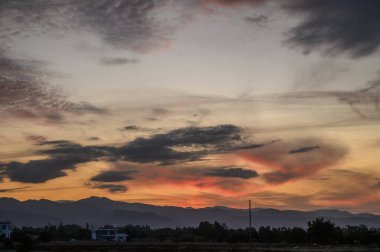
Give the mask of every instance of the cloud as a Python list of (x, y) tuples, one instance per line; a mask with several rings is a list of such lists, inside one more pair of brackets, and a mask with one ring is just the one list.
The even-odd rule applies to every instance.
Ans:
[(323, 188), (313, 197), (323, 205), (329, 206), (333, 205), (340, 208), (343, 208), (348, 206), (353, 207), (361, 211), (365, 210), (366, 207), (373, 202), (378, 202), (379, 199), (378, 188), (376, 177), (378, 174), (374, 171), (359, 171), (357, 168), (353, 170), (347, 169), (333, 169), (330, 174), (331, 180), (325, 181), (323, 183)]
[(26, 163), (15, 162), (11, 162), (6, 164), (0, 165), (0, 171), (1, 176), (6, 176), (12, 181), (27, 183), (42, 183), (55, 178), (62, 177), (67, 175), (65, 170), (74, 170), (76, 164), (83, 162), (84, 161), (75, 157), (71, 158), (57, 158), (38, 160), (32, 160)]
[(322, 147), (318, 146), (317, 144), (316, 146), (300, 147), (296, 149), (294, 149), (289, 151), (289, 154), (293, 154), (302, 153), (313, 151)]
[(104, 57), (100, 59), (101, 64), (102, 64), (106, 66), (113, 66), (129, 64), (135, 64), (139, 62), (137, 59), (133, 59), (118, 57), (111, 58), (109, 57)]
[(380, 119), (380, 80), (376, 80), (378, 81), (369, 82), (367, 87), (356, 91), (350, 92), (344, 92), (336, 93), (337, 98), (342, 102), (348, 104), (355, 113), (361, 117), (365, 119)]
[(18, 117), (30, 119), (41, 118), (50, 121), (59, 121), (62, 119), (56, 116), (57, 112), (63, 110), (70, 105), (61, 91), (53, 86), (47, 84), (46, 79), (47, 74), (41, 71), (41, 63), (32, 61), (12, 59), (0, 51), (0, 117)]
[(142, 163), (155, 162), (163, 164), (168, 164), (183, 161), (192, 161), (199, 160), (208, 154), (221, 152), (231, 150), (234, 148), (244, 148), (242, 134), (243, 130), (237, 126), (231, 125), (216, 125), (218, 126), (200, 127), (189, 127), (173, 130), (166, 133), (156, 134), (148, 138), (138, 138), (123, 146), (119, 150), (120, 155), (124, 156), (124, 159), (129, 161)]
[(245, 169), (238, 167), (228, 167), (224, 168), (214, 168), (210, 170), (212, 171), (205, 172), (204, 175), (209, 176), (220, 177), (231, 178), (235, 178), (248, 179), (253, 178), (258, 176), (258, 173), (254, 170), (249, 169)]
[(79, 103), (75, 103), (77, 104), (71, 103), (69, 108), (69, 112), (74, 113), (78, 115), (82, 115), (90, 113), (91, 114), (93, 114), (104, 115), (109, 113), (107, 109), (97, 107), (87, 102), (83, 102)]
[(135, 131), (140, 129), (141, 128), (135, 125), (128, 125), (124, 127), (123, 126), (122, 130), (129, 131)]
[[(238, 155), (252, 162), (262, 164), (272, 171), (262, 174), (262, 177), (269, 183), (277, 184), (284, 183), (288, 181), (300, 179), (314, 174), (320, 170), (331, 166), (335, 164), (343, 158), (347, 153), (347, 147), (334, 143), (328, 143), (324, 140), (311, 138), (309, 139), (300, 139), (287, 142), (282, 141), (267, 145), (262, 148), (252, 149), (249, 151), (239, 151)], [(324, 146), (317, 151), (314, 151), (298, 148), (295, 146), (320, 146)], [(293, 150), (298, 151), (294, 153), (302, 153), (302, 155), (295, 155), (289, 152)]]
[(86, 139), (89, 141), (97, 141), (102, 140), (98, 137), (90, 137)]
[(130, 175), (136, 172), (138, 172), (134, 170), (131, 170), (127, 171), (108, 171), (102, 172), (99, 174), (95, 176), (90, 179), (91, 181), (100, 182), (120, 182), (133, 179)]
[(203, 4), (218, 4), (218, 5), (231, 7), (231, 6), (250, 5), (257, 5), (262, 4), (266, 2), (266, 0), (198, 0)]
[(380, 2), (369, 0), (358, 1), (354, 0), (310, 0), (306, 1), (300, 0), (289, 0), (282, 6), (291, 13), (298, 13), (305, 16), (304, 20), (298, 25), (290, 30), (288, 34), (289, 36), (288, 42), (293, 46), (303, 48), (305, 52), (320, 50), (330, 55), (334, 55), (342, 53), (347, 53), (354, 57), (362, 57), (367, 56), (377, 51), (380, 45), (380, 16), (377, 14), (380, 7)]
[(376, 80), (368, 82), (365, 87), (356, 90), (350, 91), (342, 91), (338, 90), (324, 91), (294, 92), (282, 95), (281, 99), (292, 100), (306, 99), (309, 101), (312, 99), (317, 99), (332, 98), (336, 99), (340, 103), (348, 105), (354, 113), (358, 116), (363, 119), (367, 119), (374, 120), (380, 119), (380, 80), (376, 78)]
[(109, 184), (97, 183), (95, 184), (87, 184), (88, 187), (95, 189), (102, 189), (106, 190), (111, 193), (122, 193), (127, 192), (128, 189), (127, 186), (115, 184)]
[[(242, 136), (243, 129), (233, 125), (216, 125), (218, 126), (200, 127), (189, 127), (176, 129), (165, 133), (152, 135), (150, 138), (138, 138), (119, 147), (103, 145), (91, 145), (85, 146), (69, 141), (64, 140), (42, 141), (34, 143), (40, 148), (34, 153), (48, 158), (37, 160), (31, 160), (25, 163), (15, 162), (0, 164), (1, 177), (7, 177), (13, 181), (29, 183), (42, 183), (55, 178), (66, 176), (66, 170), (75, 170), (76, 166), (80, 164), (92, 161), (101, 161), (112, 162), (124, 160), (137, 163), (172, 164), (181, 162), (198, 161), (207, 155), (224, 153), (244, 149), (259, 148), (257, 146), (245, 141)], [(107, 173), (94, 178), (97, 179), (115, 178), (116, 173), (112, 174)], [(127, 174), (124, 174), (124, 178), (127, 178)]]
[(17, 118), (31, 120), (38, 120), (51, 123), (59, 123), (63, 122), (65, 113), (70, 113), (79, 115), (88, 114), (86, 113), (103, 115), (108, 112), (104, 109), (98, 108), (86, 102), (78, 103), (71, 102), (60, 88), (49, 83), (49, 73), (43, 71), (43, 64), (40, 62), (28, 60), (14, 59), (4, 54), (0, 47), (0, 118)]
[(247, 22), (251, 24), (252, 24), (263, 27), (269, 20), (267, 16), (262, 14), (258, 16), (247, 16), (243, 19)]
[(47, 141), (47, 138), (45, 136), (32, 134), (25, 134), (25, 140), (27, 140), (29, 142), (35, 143), (39, 143)]
[(74, 170), (78, 164), (105, 159), (109, 159), (113, 157), (114, 147), (104, 146), (84, 146), (68, 141), (43, 141), (36, 144), (43, 147), (49, 145), (49, 149), (42, 149), (37, 151), (36, 154), (47, 155), (49, 158), (37, 160), (31, 160), (25, 163), (17, 162), (12, 162), (4, 164), (0, 164), (0, 173), (2, 177), (6, 176), (12, 181), (27, 183), (42, 183), (55, 178), (62, 177), (67, 175), (66, 170)]
[(100, 37), (103, 42), (114, 47), (143, 52), (166, 44), (168, 30), (152, 13), (169, 2), (165, 0), (133, 0), (129, 1), (117, 0), (101, 0), (97, 1), (87, 0), (78, 1), (74, 0), (60, 1), (56, 0), (50, 1), (16, 0), (12, 1), (6, 0), (0, 4), (0, 14), (4, 33), (14, 37), (40, 34), (58, 34), (60, 35), (66, 31), (81, 30), (92, 32)]
[(27, 186), (23, 187), (11, 188), (6, 188), (0, 189), (0, 193), (10, 193), (24, 190), (25, 189), (30, 188)]

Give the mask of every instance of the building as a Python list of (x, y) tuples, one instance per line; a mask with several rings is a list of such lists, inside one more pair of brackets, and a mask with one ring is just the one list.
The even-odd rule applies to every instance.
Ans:
[(10, 221), (0, 221), (0, 236), (5, 236), (5, 238), (10, 238), (12, 231), (12, 226)]
[(107, 228), (109, 227), (104, 227), (102, 228), (92, 228), (91, 231), (91, 238), (92, 240), (109, 241), (118, 241), (125, 242), (128, 235), (127, 235), (124, 233), (119, 233), (117, 228), (111, 228), (113, 227)]

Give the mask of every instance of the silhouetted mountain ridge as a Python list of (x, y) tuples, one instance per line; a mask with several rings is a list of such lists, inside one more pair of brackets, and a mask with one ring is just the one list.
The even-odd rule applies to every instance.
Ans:
[[(97, 225), (103, 225), (108, 224), (118, 226), (122, 226), (127, 224), (138, 225), (149, 225), (152, 227), (171, 227), (196, 226), (202, 221), (226, 223), (229, 227), (236, 228), (240, 227), (244, 229), (247, 225), (248, 213), (247, 209), (238, 209), (220, 206), (201, 208), (186, 208), (171, 206), (158, 206), (140, 203), (132, 203), (112, 200), (107, 198), (94, 196), (76, 201), (71, 201), (31, 200), (21, 201), (11, 198), (0, 198), (0, 220), (10, 220), (17, 226), (43, 226), (49, 224), (56, 224), (60, 223), (71, 224), (79, 224), (83, 225), (86, 223)], [(283, 227), (292, 227), (294, 226), (305, 227), (308, 221), (312, 220), (318, 217), (322, 217), (330, 219), (339, 226), (364, 224), (370, 227), (376, 227), (380, 226), (380, 215), (365, 213), (354, 214), (349, 212), (332, 209), (325, 209), (310, 211), (288, 210), (281, 210), (270, 208), (258, 208), (253, 210), (253, 223), (255, 227), (264, 226)]]

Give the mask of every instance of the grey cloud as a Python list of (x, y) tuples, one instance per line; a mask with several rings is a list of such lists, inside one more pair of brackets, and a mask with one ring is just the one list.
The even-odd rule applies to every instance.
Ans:
[(102, 64), (106, 66), (113, 66), (129, 64), (135, 64), (139, 62), (137, 59), (133, 59), (118, 57), (112, 58), (108, 57), (104, 57), (100, 59), (101, 64)]
[[(144, 163), (149, 162), (157, 162), (165, 164), (181, 161), (191, 161), (198, 160), (202, 157), (214, 151), (218, 152), (230, 150), (242, 143), (242, 129), (233, 125), (217, 125), (219, 126), (201, 127), (190, 127), (173, 130), (167, 133), (154, 135), (149, 138), (138, 138), (123, 146), (119, 150), (121, 155), (124, 156), (125, 160)], [(191, 150), (185, 151), (178, 150), (178, 148), (188, 148)]]
[(6, 117), (13, 116), (31, 119), (36, 118), (43, 118), (50, 121), (57, 121), (61, 120), (55, 116), (55, 112), (64, 110), (69, 104), (60, 90), (47, 84), (46, 80), (46, 75), (40, 68), (40, 63), (31, 61), (12, 59), (0, 51), (0, 117)]
[(72, 103), (69, 109), (70, 112), (75, 113), (79, 115), (87, 114), (87, 113), (103, 115), (108, 114), (108, 110), (104, 108), (100, 108), (93, 105), (87, 102), (82, 102), (80, 103), (75, 103), (77, 104)]
[(123, 193), (127, 191), (128, 190), (127, 186), (115, 184), (105, 184), (99, 183), (101, 184), (91, 184), (87, 185), (91, 188), (98, 189), (103, 189), (109, 191), (111, 193)]
[(83, 160), (73, 157), (71, 158), (57, 158), (38, 160), (32, 160), (26, 163), (15, 162), (11, 162), (7, 164), (0, 165), (1, 173), (0, 171), (1, 176), (6, 176), (12, 181), (27, 183), (42, 183), (55, 178), (62, 177), (67, 175), (65, 170), (74, 170), (76, 164), (83, 162)]
[(38, 154), (47, 155), (56, 158), (73, 158), (77, 159), (81, 163), (99, 159), (102, 158), (110, 158), (114, 157), (114, 153), (116, 152), (116, 147), (108, 146), (83, 146), (79, 144), (68, 141), (46, 141), (38, 144), (44, 146), (49, 146), (49, 148), (37, 151)]
[(300, 147), (296, 149), (294, 149), (289, 151), (289, 154), (293, 154), (302, 153), (308, 152), (321, 148), (320, 146), (316, 145), (316, 146)]
[(4, 54), (0, 47), (0, 118), (6, 118), (11, 117), (32, 120), (40, 120), (52, 123), (61, 123), (64, 119), (64, 113), (74, 113), (80, 115), (87, 113), (96, 114), (104, 114), (108, 112), (104, 109), (98, 108), (88, 103), (76, 103), (70, 102), (62, 90), (56, 86), (49, 84), (49, 73), (43, 72), (43, 63), (29, 60), (14, 59)]
[(284, 8), (292, 13), (298, 13), (305, 15), (305, 19), (297, 26), (289, 31), (289, 42), (292, 46), (301, 47), (307, 52), (315, 50), (323, 50), (326, 54), (335, 55), (341, 53), (348, 53), (353, 57), (361, 57), (369, 55), (377, 51), (380, 45), (380, 17), (377, 12), (380, 8), (380, 1), (364, 0), (360, 1), (354, 0), (310, 0), (306, 1), (300, 0), (291, 0), (284, 3)]
[(108, 171), (102, 172), (99, 174), (95, 176), (94, 176), (90, 179), (91, 181), (100, 182), (120, 182), (133, 179), (130, 175), (136, 172), (138, 172), (134, 170), (129, 170), (131, 171)]
[(269, 20), (267, 16), (262, 14), (258, 16), (248, 16), (244, 18), (245, 21), (251, 24), (253, 24), (259, 26), (264, 26)]
[(208, 172), (204, 173), (205, 175), (209, 176), (220, 177), (231, 178), (235, 178), (248, 179), (253, 178), (258, 176), (258, 173), (254, 170), (249, 169), (245, 169), (238, 167), (227, 167), (225, 168), (215, 168)]
[(60, 141), (44, 141), (36, 143), (38, 145), (42, 147), (47, 146), (50, 148), (40, 150), (36, 152), (37, 154), (50, 156), (46, 159), (36, 160), (31, 160), (25, 163), (17, 162), (12, 162), (5, 164), (0, 164), (0, 171), (2, 177), (6, 176), (12, 181), (28, 183), (42, 183), (55, 178), (62, 177), (67, 175), (66, 170), (75, 170), (76, 166), (79, 164), (102, 159), (111, 160), (114, 156), (115, 148), (107, 146), (84, 146), (68, 141), (58, 140)]
[(87, 0), (78, 1), (74, 0), (58, 1), (60, 0), (41, 0), (37, 1), (29, 0), (4, 0), (0, 5), (0, 11), (3, 34), (10, 34), (7, 36), (26, 36), (30, 34), (47, 33), (59, 34), (68, 30), (86, 30), (95, 33), (106, 43), (112, 46), (138, 51), (145, 51), (165, 43), (167, 38), (168, 29), (161, 24), (153, 14), (154, 9), (155, 10), (169, 1), (163, 0), (132, 0), (128, 1), (118, 0), (101, 0), (97, 1)]

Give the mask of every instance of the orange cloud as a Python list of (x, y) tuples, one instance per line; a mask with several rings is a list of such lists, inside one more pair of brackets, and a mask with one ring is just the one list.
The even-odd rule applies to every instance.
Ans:
[(237, 152), (239, 156), (254, 163), (262, 164), (273, 171), (263, 174), (264, 179), (269, 183), (278, 184), (292, 180), (296, 180), (314, 174), (320, 170), (335, 164), (343, 158), (347, 154), (347, 149), (343, 146), (335, 144), (330, 144), (318, 139), (305, 139), (301, 140), (296, 140), (292, 142), (278, 142), (259, 148), (246, 151)]

